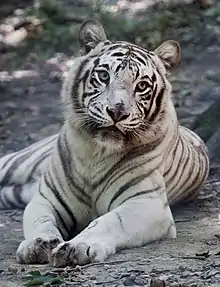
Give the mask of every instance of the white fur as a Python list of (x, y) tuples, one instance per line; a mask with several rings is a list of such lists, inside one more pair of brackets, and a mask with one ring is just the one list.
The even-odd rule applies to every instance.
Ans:
[[(171, 98), (171, 86), (167, 79), (165, 66), (173, 66), (179, 57), (179, 46), (174, 42), (167, 42), (156, 50), (148, 66), (149, 77), (154, 74), (157, 80), (158, 95), (163, 90), (158, 116), (135, 142), (135, 146), (126, 144), (119, 138), (118, 142), (113, 138), (107, 142), (100, 137), (94, 137), (82, 129), (80, 120), (74, 112), (74, 101), (72, 88), (81, 62), (95, 55), (98, 55), (103, 47), (100, 43), (86, 55), (75, 60), (63, 86), (62, 95), (65, 106), (65, 122), (55, 146), (44, 173), (42, 173), (39, 189), (25, 209), (23, 223), (25, 240), (21, 243), (17, 251), (17, 261), (24, 263), (44, 263), (49, 262), (55, 266), (62, 266), (104, 261), (108, 256), (123, 248), (137, 247), (162, 238), (176, 238), (176, 230), (172, 214), (169, 205), (195, 194), (203, 184), (208, 172), (208, 163), (207, 152), (202, 141), (198, 144), (198, 138), (194, 133), (179, 127), (177, 118)], [(141, 114), (137, 109), (134, 99), (134, 88), (129, 68), (126, 75), (121, 72), (119, 80), (114, 78), (115, 84), (111, 88), (112, 93), (117, 93), (118, 89), (124, 90), (111, 101), (120, 102), (121, 98), (129, 96), (132, 102), (128, 102), (129, 115)], [(91, 42), (91, 37), (99, 26), (93, 23), (91, 31), (84, 31), (85, 39), (89, 39), (89, 46), (84, 46), (87, 50), (97, 43)], [(109, 96), (103, 91), (101, 100), (97, 104), (100, 112), (104, 100)], [(80, 92), (76, 100), (83, 102), (83, 96), (82, 83), (78, 83)], [(155, 94), (150, 117), (158, 106)], [(68, 241), (67, 237), (73, 231), (79, 234)], [(120, 47), (128, 52), (127, 43), (122, 43)], [(61, 157), (58, 151), (67, 152), (66, 156)], [(107, 120), (103, 111), (101, 115), (105, 124)], [(142, 65), (142, 74), (146, 73), (146, 66)], [(108, 53), (102, 59), (103, 63), (107, 61)], [(93, 66), (85, 66), (82, 74), (87, 70)], [(125, 119), (124, 126), (129, 125), (129, 119)], [(120, 194), (120, 187), (124, 188)], [(122, 123), (120, 129), (124, 128)]]

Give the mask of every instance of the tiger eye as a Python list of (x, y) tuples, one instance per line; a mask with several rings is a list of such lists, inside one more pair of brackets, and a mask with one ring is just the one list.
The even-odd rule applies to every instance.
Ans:
[(108, 72), (106, 71), (98, 71), (98, 76), (101, 81), (106, 82), (108, 81), (110, 77)]
[(142, 92), (147, 89), (148, 86), (148, 82), (144, 81), (140, 81), (136, 86), (136, 92)]

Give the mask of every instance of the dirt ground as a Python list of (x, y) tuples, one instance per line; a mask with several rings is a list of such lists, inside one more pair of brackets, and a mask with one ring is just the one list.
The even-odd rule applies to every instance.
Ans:
[[(149, 286), (150, 280), (154, 278), (164, 280), (167, 286), (189, 286), (193, 287), (208, 286), (220, 286), (220, 210), (219, 206), (220, 198), (220, 183), (216, 176), (220, 174), (220, 168), (212, 168), (209, 179), (205, 187), (196, 201), (185, 206), (176, 207), (174, 211), (178, 235), (177, 240), (165, 240), (160, 242), (149, 244), (145, 247), (122, 251), (111, 257), (103, 264), (91, 264), (81, 268), (54, 269), (49, 266), (23, 266), (16, 263), (15, 258), (15, 254), (18, 244), (22, 239), (22, 212), (18, 211), (0, 211), (0, 235), (1, 249), (0, 254), (1, 258), (0, 265), (0, 286), (24, 286), (25, 279), (29, 271), (39, 270), (53, 276), (59, 274), (65, 277), (66, 286)], [(164, 285), (154, 285), (159, 287)]]
[[(167, 240), (150, 244), (144, 247), (120, 252), (116, 255), (109, 258), (108, 262), (101, 264), (91, 264), (81, 268), (54, 269), (48, 266), (22, 266), (17, 264), (15, 258), (15, 251), (22, 238), (22, 211), (9, 210), (0, 212), (0, 286), (23, 286), (28, 273), (32, 270), (40, 270), (50, 276), (61, 274), (65, 278), (63, 286), (149, 286), (151, 278), (164, 280), (167, 286), (173, 287), (182, 286), (192, 287), (213, 286), (220, 286), (220, 166), (215, 166), (213, 161), (208, 181), (196, 201), (184, 206), (175, 207), (174, 211), (178, 235), (177, 240)], [(36, 54), (30, 54), (19, 66), (14, 63), (14, 50), (0, 55), (0, 155), (20, 149), (35, 141), (57, 132), (62, 122), (62, 115), (59, 94), (61, 83), (62, 74), (67, 68), (67, 64), (70, 58), (60, 53), (47, 60), (40, 60)], [(206, 41), (208, 35), (200, 34), (204, 39), (204, 45), (191, 45), (183, 48), (181, 65), (171, 74), (174, 97), (180, 122), (188, 126), (194, 119), (198, 115), (220, 97), (220, 75), (219, 71), (220, 61), (220, 47), (218, 41)], [(158, 287), (165, 285), (154, 285)]]

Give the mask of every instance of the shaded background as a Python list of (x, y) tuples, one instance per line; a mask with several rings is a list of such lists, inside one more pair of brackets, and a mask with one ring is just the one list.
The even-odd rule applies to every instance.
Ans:
[(87, 18), (99, 19), (105, 28), (109, 39), (124, 40), (129, 41), (150, 49), (157, 47), (163, 40), (172, 39), (179, 41), (182, 48), (182, 57), (180, 66), (173, 71), (170, 78), (173, 85), (173, 96), (177, 112), (181, 123), (195, 130), (207, 143), (212, 161), (220, 164), (220, 68), (220, 1), (207, 0), (191, 1), (156, 1), (144, 0), (140, 1), (110, 0), (103, 1), (75, 0), (41, 0), (37, 1), (23, 0), (1, 0), (0, 11), (0, 154), (20, 149), (35, 141), (58, 131), (62, 120), (59, 92), (63, 72), (67, 70), (73, 56), (78, 52), (77, 34), (80, 23)]

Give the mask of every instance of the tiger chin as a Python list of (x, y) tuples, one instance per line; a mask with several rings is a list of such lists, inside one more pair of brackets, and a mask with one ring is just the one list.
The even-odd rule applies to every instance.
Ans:
[(63, 85), (61, 93), (64, 109), (65, 122), (53, 143), (54, 147), (48, 157), (48, 164), (40, 176), (34, 195), (24, 210), (23, 227), (25, 240), (19, 245), (16, 256), (18, 262), (27, 264), (38, 263), (49, 263), (54, 266), (81, 265), (93, 262), (102, 262), (119, 250), (141, 246), (155, 240), (169, 238), (176, 239), (176, 229), (170, 205), (194, 198), (206, 180), (209, 168), (207, 150), (201, 139), (193, 132), (179, 125), (171, 97), (171, 85), (168, 79), (169, 70), (180, 61), (180, 45), (174, 41), (166, 41), (153, 51), (149, 51), (136, 45), (121, 41), (113, 42), (107, 39), (102, 25), (94, 20), (87, 20), (81, 26), (79, 32), (79, 41), (81, 48), (81, 56), (75, 59)]

